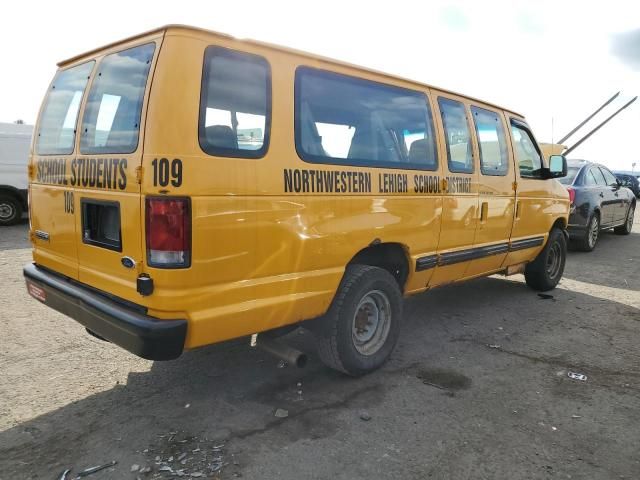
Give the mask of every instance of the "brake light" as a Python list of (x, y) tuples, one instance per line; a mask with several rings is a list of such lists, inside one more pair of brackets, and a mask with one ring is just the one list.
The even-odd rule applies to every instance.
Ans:
[(150, 266), (162, 268), (184, 268), (190, 266), (191, 256), (191, 219), (189, 198), (164, 197), (146, 198), (145, 209), (147, 262)]
[(573, 205), (575, 198), (575, 194), (576, 196), (575, 190), (571, 187), (567, 187), (567, 192), (568, 190), (570, 200), (570, 204)]

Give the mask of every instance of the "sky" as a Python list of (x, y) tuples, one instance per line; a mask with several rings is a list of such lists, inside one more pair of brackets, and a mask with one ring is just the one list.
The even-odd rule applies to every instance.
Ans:
[[(640, 92), (640, 3), (631, 1), (514, 0), (452, 1), (326, 1), (321, 2), (246, 0), (228, 2), (183, 0), (176, 2), (157, 0), (153, 2), (112, 0), (102, 5), (84, 1), (58, 0), (54, 2), (13, 2), (0, 19), (0, 39), (4, 70), (0, 78), (0, 122), (20, 119), (34, 124), (43, 97), (59, 61), (107, 43), (169, 23), (188, 24), (246, 38), (270, 42), (346, 61), (455, 91), (498, 104), (525, 115), (539, 142), (555, 142), (619, 90), (621, 93), (614, 103), (565, 143), (570, 145)], [(618, 170), (640, 170), (640, 150), (635, 143), (640, 134), (640, 99), (568, 156), (596, 161)]]

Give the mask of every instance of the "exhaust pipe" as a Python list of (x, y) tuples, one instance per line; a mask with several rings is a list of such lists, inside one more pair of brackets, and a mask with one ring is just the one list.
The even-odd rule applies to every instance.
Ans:
[(273, 355), (283, 360), (289, 364), (294, 365), (299, 368), (303, 368), (307, 362), (307, 355), (300, 351), (276, 340), (263, 336), (258, 339), (258, 334), (253, 334), (251, 340), (251, 345), (252, 347), (256, 346)]

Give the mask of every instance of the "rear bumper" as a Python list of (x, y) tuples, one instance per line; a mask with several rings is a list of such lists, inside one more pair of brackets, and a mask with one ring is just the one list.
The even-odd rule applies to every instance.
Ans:
[(46, 305), (74, 319), (92, 332), (132, 353), (149, 360), (170, 360), (180, 356), (184, 348), (187, 330), (187, 321), (183, 319), (169, 320), (160, 320), (128, 307), (77, 283), (65, 279), (33, 264), (27, 264), (23, 271), (29, 293)]

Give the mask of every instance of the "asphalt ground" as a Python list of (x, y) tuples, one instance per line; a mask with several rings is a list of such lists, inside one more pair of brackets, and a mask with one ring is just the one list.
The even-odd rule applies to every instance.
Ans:
[[(85, 468), (117, 461), (87, 479), (221, 478), (274, 479), (636, 479), (640, 477), (640, 223), (628, 237), (604, 232), (594, 253), (570, 252), (564, 278), (548, 299), (527, 288), (521, 276), (485, 278), (437, 289), (405, 300), (403, 334), (389, 363), (376, 373), (354, 380), (325, 368), (315, 356), (312, 335), (301, 329), (289, 335), (286, 341), (310, 353), (306, 369), (280, 368), (278, 360), (248, 346), (248, 338), (193, 351), (172, 362), (148, 362), (88, 335), (81, 326), (27, 296), (20, 268), (31, 259), (25, 223), (0, 230), (0, 479), (57, 479), (66, 468), (73, 468), (71, 478)], [(586, 375), (586, 381), (569, 378), (568, 371)]]

